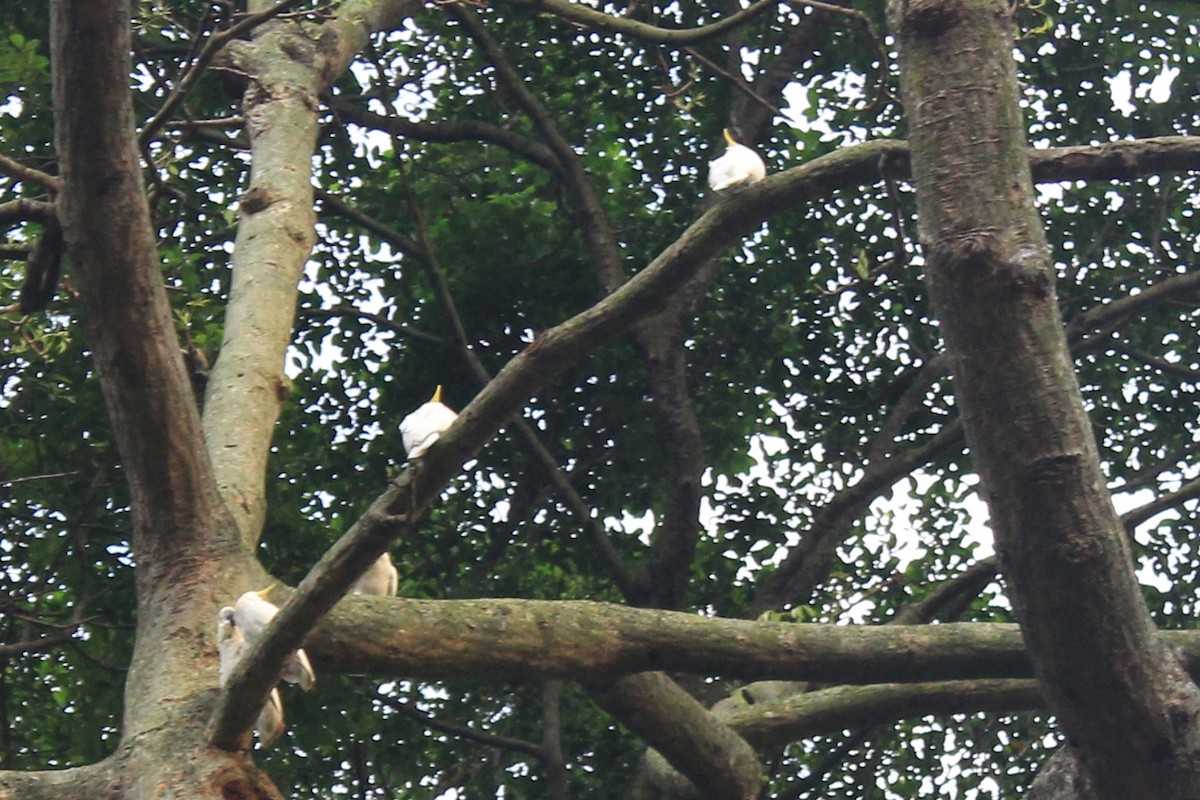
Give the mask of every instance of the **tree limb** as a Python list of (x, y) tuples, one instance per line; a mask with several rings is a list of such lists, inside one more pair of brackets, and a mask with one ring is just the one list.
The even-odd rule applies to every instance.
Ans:
[(53, 194), (57, 193), (61, 187), (60, 179), (49, 174), (23, 164), (0, 153), (0, 173), (5, 174), (19, 181), (41, 185)]
[(361, 126), (387, 132), (394, 136), (429, 142), (448, 142), (477, 141), (495, 144), (556, 175), (562, 175), (562, 166), (555, 154), (546, 145), (507, 128), (476, 120), (469, 120), (438, 122), (420, 122), (408, 120), (397, 116), (385, 116), (368, 110), (338, 95), (328, 100), (332, 109), (345, 119)]
[[(349, 674), (404, 675), (417, 679), (478, 678), (525, 681), (549, 678), (601, 683), (631, 673), (658, 670), (752, 680), (772, 679), (816, 682), (834, 685), (1032, 677), (1032, 671), (1016, 624), (952, 623), (933, 625), (846, 626), (809, 623), (780, 623), (699, 617), (692, 614), (585, 601), (477, 600), (434, 601), (356, 596), (339, 605), (304, 643), (318, 671), (333, 669)], [(1160, 631), (1158, 635), (1193, 674), (1200, 674), (1200, 631)], [(456, 631), (452, 640), (444, 632)]]
[(120, 757), (111, 757), (95, 764), (58, 770), (0, 770), (0, 800), (93, 800), (108, 795), (112, 780), (120, 769)]
[(10, 225), (14, 223), (28, 221), (45, 222), (52, 219), (56, 219), (56, 208), (54, 203), (23, 198), (19, 198), (0, 204), (0, 225)]
[(698, 795), (726, 800), (753, 800), (757, 795), (763, 771), (755, 752), (745, 740), (714, 716), (694, 698), (660, 671), (626, 676), (610, 683), (589, 686), (588, 690), (593, 699), (611, 715), (642, 738), (648, 745), (661, 754), (699, 790)]
[[(565, 0), (507, 0), (510, 5), (529, 8), (549, 13), (580, 26), (618, 33), (640, 40), (680, 46), (696, 43), (733, 29), (779, 4), (782, 0), (759, 0), (725, 18), (696, 28), (684, 29), (663, 28), (638, 21), (597, 11), (582, 3)], [(865, 17), (861, 12), (813, 0), (799, 0), (796, 4), (851, 17)]]
[(1007, 712), (1043, 708), (1044, 703), (1036, 681), (1029, 679), (993, 679), (833, 687), (791, 696), (784, 699), (742, 706), (719, 714), (720, 719), (757, 748), (777, 747), (804, 738), (877, 724), (890, 724), (902, 719), (928, 715), (986, 712)]

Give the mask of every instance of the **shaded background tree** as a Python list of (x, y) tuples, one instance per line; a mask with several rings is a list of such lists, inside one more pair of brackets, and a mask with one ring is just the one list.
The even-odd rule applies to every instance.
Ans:
[[(133, 100), (152, 229), (176, 334), (198, 399), (228, 519), (205, 533), (224, 551), (252, 545), (267, 572), (294, 586), (400, 471), (399, 419), (441, 383), (460, 408), (515, 356), (534, 361), (550, 329), (613, 293), (675, 243), (706, 207), (702, 175), (727, 126), (765, 153), (772, 172), (802, 165), (787, 187), (736, 197), (711, 216), (723, 230), (671, 295), (613, 344), (571, 361), (513, 417), (463, 469), (392, 551), (405, 598), (589, 599), (751, 620), (784, 638), (798, 623), (1008, 621), (938, 331), (927, 307), (893, 50), (880, 4), (613, 7), (605, 17), (573, 4), (438, 5), (250, 6), (259, 19), (223, 4), (141, 3), (133, 16)], [(1058, 296), (1107, 479), (1123, 503), (1148, 606), (1161, 627), (1189, 627), (1195, 590), (1196, 307), (1195, 166), (1196, 22), (1175, 6), (1127, 4), (1115, 9), (1066, 4), (1016, 8), (1017, 54), (1042, 215), (1059, 280)], [(117, 456), (79, 316), (90, 301), (69, 259), (56, 299), (41, 313), (4, 317), (4, 535), (3, 766), (11, 771), (90, 764), (131, 746), (121, 690), (134, 649), (135, 569), (149, 570), (134, 534), (126, 464)], [(447, 673), (341, 645), (364, 628), (386, 641), (434, 613), (367, 600), (348, 603), (309, 642), (321, 677), (314, 695), (285, 694), (291, 733), (257, 760), (284, 795), (601, 797), (625, 789), (639, 769), (638, 792), (673, 791), (670, 776), (628, 729), (656, 741), (627, 706), (631, 693), (666, 703), (653, 686), (597, 685), (617, 674), (496, 663)], [(1024, 682), (865, 687), (753, 681), (767, 677), (860, 682), (1014, 676), (1011, 665), (907, 674), (717, 669), (699, 657), (680, 682), (758, 749), (770, 797), (925, 796), (950, 780), (986, 798), (1020, 791), (1059, 739), (1035, 692)], [(3, 216), (9, 235), (2, 279), (15, 304), (59, 187), (50, 98), (50, 36), (43, 8), (10, 14), (0, 47)], [(193, 601), (197, 653), (208, 653), (189, 726), (202, 725), (215, 699), (214, 605)], [(211, 595), (226, 602), (265, 577), (243, 552), (221, 554)], [(420, 633), (451, 648), (485, 623), (486, 615)], [(546, 652), (589, 650), (566, 631), (576, 606), (564, 606)], [(239, 277), (279, 294), (236, 296)], [(689, 757), (655, 741), (683, 772)], [(1046, 150), (1120, 140), (1127, 146)], [(289, 291), (299, 282), (294, 332)]]

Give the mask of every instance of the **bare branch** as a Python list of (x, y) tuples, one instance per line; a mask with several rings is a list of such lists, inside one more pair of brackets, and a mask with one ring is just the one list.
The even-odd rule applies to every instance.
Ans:
[[(415, 600), (404, 598), (353, 597), (340, 604), (304, 643), (317, 668), (385, 676), (405, 675), (415, 679), (479, 678), (526, 681), (550, 678), (599, 683), (627, 674), (657, 670), (752, 680), (809, 681), (835, 685), (1033, 677), (1018, 627), (1014, 624), (962, 623), (869, 626), (781, 623), (702, 617), (692, 614), (586, 601), (478, 600)], [(1161, 631), (1159, 635), (1193, 673), (1200, 674), (1200, 631)], [(455, 630), (453, 640), (429, 632)]]
[(47, 173), (24, 165), (19, 162), (0, 153), (0, 172), (22, 182), (39, 184), (49, 190), (52, 194), (56, 194), (60, 189), (60, 179)]
[(92, 800), (110, 795), (113, 778), (121, 771), (121, 757), (114, 756), (91, 765), (55, 770), (0, 770), (0, 798), (18, 800)]
[(0, 204), (0, 225), (9, 225), (14, 223), (27, 221), (44, 222), (50, 219), (56, 219), (56, 207), (54, 203), (23, 198), (20, 198)]
[(378, 694), (370, 696), (374, 700), (418, 721), (435, 730), (488, 746), (527, 754), (541, 761), (545, 759), (545, 752), (541, 746), (525, 740), (493, 734), (461, 723), (442, 720), (424, 712), (413, 705), (386, 695)]
[(305, 309), (300, 312), (300, 317), (310, 319), (335, 319), (345, 317), (352, 317), (370, 322), (384, 330), (390, 331), (404, 337), (440, 347), (446, 347), (451, 346), (451, 342), (420, 330), (393, 321), (380, 315), (359, 310), (349, 306), (336, 306), (329, 309)]
[(396, 116), (379, 115), (339, 96), (329, 99), (330, 106), (343, 118), (362, 126), (387, 132), (395, 136), (430, 142), (448, 142), (477, 141), (495, 144), (556, 175), (561, 174), (563, 168), (559, 160), (551, 150), (542, 143), (509, 129), (477, 120), (468, 120), (441, 122), (415, 122)]
[(543, 735), (541, 745), (543, 756), (542, 761), (547, 780), (547, 793), (549, 800), (569, 800), (570, 790), (567, 768), (562, 748), (562, 718), (561, 713), (563, 686), (563, 681), (552, 680), (543, 682), (541, 694), (541, 704)]
[(807, 737), (931, 714), (1015, 711), (1043, 708), (1044, 703), (1035, 680), (975, 680), (919, 683), (840, 686), (792, 696), (785, 699), (742, 706), (719, 715), (723, 721), (756, 747), (761, 748), (782, 745)]
[[(582, 27), (594, 28), (622, 34), (633, 38), (662, 44), (687, 45), (720, 35), (737, 27), (779, 4), (780, 0), (760, 0), (725, 18), (696, 28), (684, 29), (669, 29), (597, 11), (583, 4), (569, 0), (507, 0), (511, 5), (545, 11)], [(801, 5), (828, 12), (856, 18), (865, 17), (861, 12), (813, 0), (799, 0), (793, 5)]]
[(1180, 295), (1200, 290), (1200, 270), (1175, 275), (1112, 302), (1096, 306), (1072, 318), (1068, 324), (1068, 335), (1073, 341), (1090, 332), (1137, 314), (1143, 313), (1168, 300), (1177, 299)]
[(1175, 508), (1190, 500), (1200, 497), (1200, 479), (1196, 479), (1183, 484), (1177, 491), (1161, 495), (1153, 500), (1121, 516), (1126, 529), (1130, 533), (1140, 525), (1162, 512)]
[(0, 657), (6, 657), (25, 653), (40, 652), (53, 649), (64, 644), (71, 640), (77, 630), (83, 626), (83, 622), (76, 622), (71, 625), (69, 629), (50, 635), (40, 637), (32, 640), (0, 644)]

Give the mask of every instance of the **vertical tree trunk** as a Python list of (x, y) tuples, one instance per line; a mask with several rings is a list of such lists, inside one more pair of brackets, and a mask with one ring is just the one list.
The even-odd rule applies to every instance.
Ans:
[(1053, 268), (1034, 203), (1014, 59), (1010, 5), (1002, 0), (890, 0), (888, 17), (899, 42), (902, 94), (911, 131), (912, 162), (929, 289), (954, 366), (954, 387), (989, 508), (1003, 570), (1046, 696), (1100, 797), (1200, 797), (1197, 725), (1200, 695), (1156, 634), (1137, 583), (1123, 529), (1108, 495), (1056, 303)]
[(210, 637), (190, 633), (212, 631), (215, 611), (232, 581), (228, 556), (235, 553), (234, 525), (220, 500), (205, 451), (196, 406), (182, 360), (163, 283), (137, 152), (130, 92), (130, 0), (56, 0), (51, 5), (51, 38), (57, 147), (62, 178), (60, 212), (81, 297), (88, 336), (132, 497), (139, 611), (136, 647), (127, 677), (121, 746), (107, 764), (115, 777), (107, 786), (108, 797), (211, 798), (234, 796), (279, 797), (268, 779), (242, 756), (205, 747), (202, 733), (216, 688), (216, 658)]

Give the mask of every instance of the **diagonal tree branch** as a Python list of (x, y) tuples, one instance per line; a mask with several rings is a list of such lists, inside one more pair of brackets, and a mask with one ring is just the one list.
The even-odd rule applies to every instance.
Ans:
[(435, 730), (489, 746), (526, 754), (544, 762), (547, 754), (540, 745), (525, 740), (494, 734), (460, 723), (440, 719), (420, 710), (413, 705), (386, 695), (378, 694), (370, 696), (372, 700), (379, 702)]
[(626, 676), (610, 683), (589, 686), (588, 690), (594, 701), (663, 756), (699, 790), (698, 795), (733, 800), (754, 800), (762, 780), (762, 769), (754, 749), (730, 727), (718, 721), (705, 707), (668, 677), (659, 671)]
[[(636, 602), (645, 597), (646, 591), (638, 576), (630, 570), (591, 508), (585, 503), (554, 456), (541, 440), (535, 429), (520, 415), (511, 420), (512, 427), (528, 450), (536, 457), (548, 474), (552, 484), (566, 502), (598, 555), (603, 559), (611, 577), (627, 601)], [(486, 387), (493, 378), (470, 345), (470, 340), (429, 238), (423, 216), (409, 185), (405, 184), (406, 195), (411, 215), (415, 221), (420, 241), (420, 250), (424, 255), (419, 260), (451, 325), (458, 347), (459, 355), (482, 387)]]
[(21, 182), (38, 184), (49, 190), (53, 194), (58, 192), (61, 187), (60, 179), (54, 176), (23, 164), (7, 156), (0, 154), (0, 174), (5, 174)]

